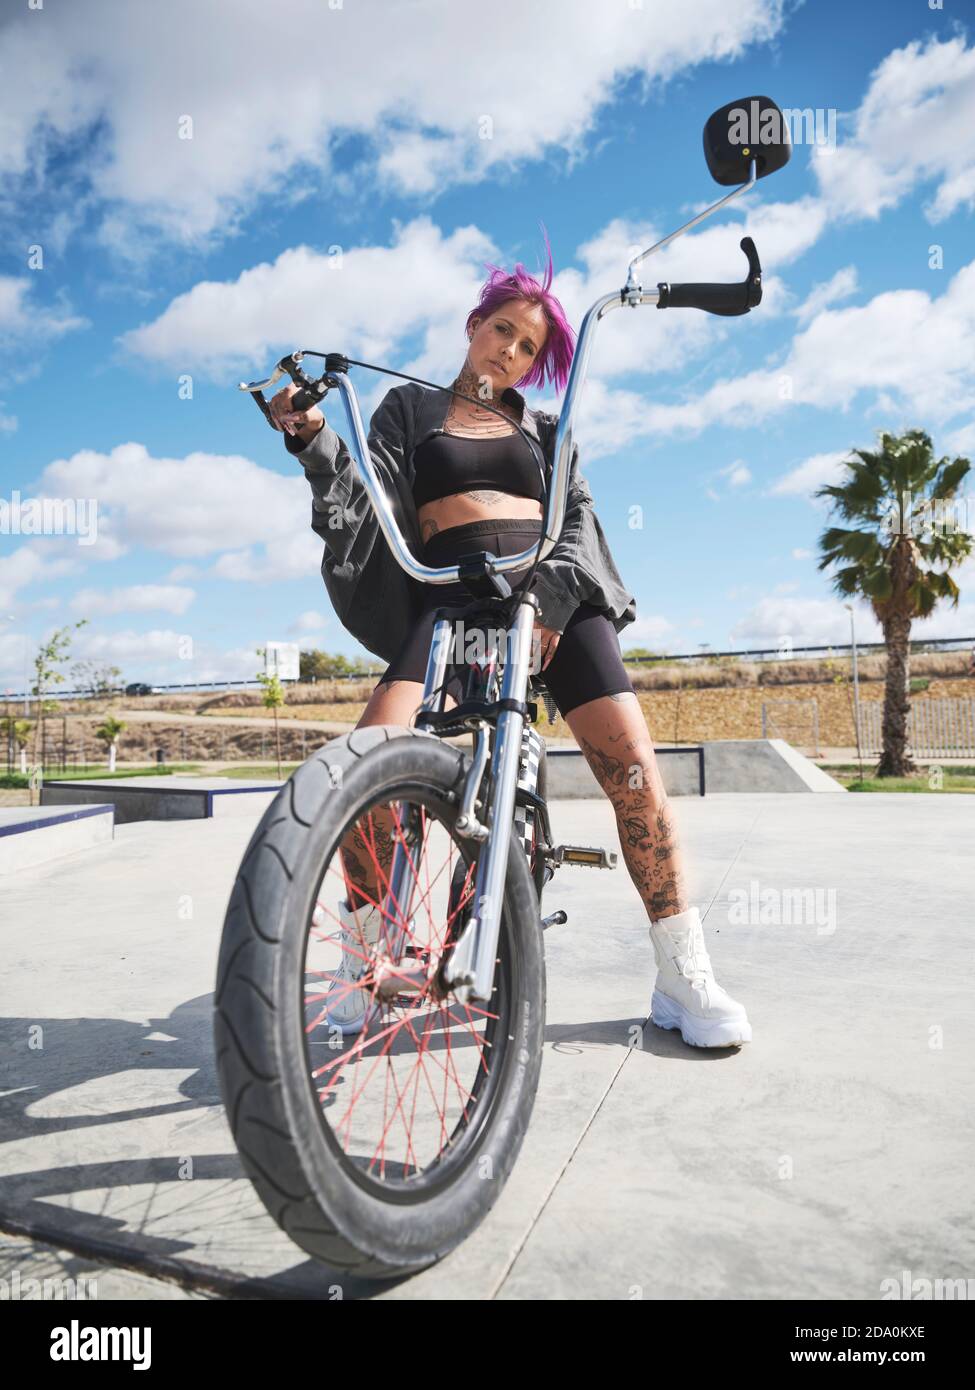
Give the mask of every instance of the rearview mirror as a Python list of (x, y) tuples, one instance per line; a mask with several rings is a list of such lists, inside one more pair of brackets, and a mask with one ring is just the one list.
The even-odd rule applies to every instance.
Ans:
[(751, 159), (756, 161), (756, 177), (761, 178), (783, 167), (791, 157), (791, 138), (787, 123), (780, 108), (767, 96), (755, 96), (729, 103), (713, 113), (706, 123), (703, 135), (704, 151), (710, 173), (717, 183), (725, 186), (743, 184), (748, 180)]

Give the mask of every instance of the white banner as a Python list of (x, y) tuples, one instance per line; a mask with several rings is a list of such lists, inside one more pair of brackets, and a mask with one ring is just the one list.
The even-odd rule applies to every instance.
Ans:
[(299, 644), (268, 641), (265, 646), (265, 672), (269, 675), (276, 674), (281, 681), (299, 680)]

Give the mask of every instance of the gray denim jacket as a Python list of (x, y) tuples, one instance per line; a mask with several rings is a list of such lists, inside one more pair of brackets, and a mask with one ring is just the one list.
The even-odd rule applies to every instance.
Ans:
[[(326, 421), (309, 446), (285, 433), (285, 447), (300, 460), (313, 493), (311, 526), (325, 544), (321, 570), (326, 589), (341, 623), (365, 648), (391, 663), (416, 620), (429, 587), (409, 577), (396, 561), (383, 536), (347, 446)], [(622, 582), (594, 509), (592, 495), (578, 468), (578, 448), (574, 446), (563, 529), (549, 556), (538, 566), (532, 588), (540, 604), (540, 621), (561, 632), (579, 603), (588, 602), (606, 613), (618, 631), (636, 618), (635, 601)], [(452, 397), (449, 391), (407, 383), (391, 388), (372, 416), (368, 438), (371, 456), (405, 540), (419, 560), (423, 550), (413, 495), (413, 451), (428, 437), (443, 430)], [(558, 416), (532, 410), (518, 391), (509, 386), (501, 398), (516, 407), (521, 427), (542, 446), (548, 484), (551, 476)]]

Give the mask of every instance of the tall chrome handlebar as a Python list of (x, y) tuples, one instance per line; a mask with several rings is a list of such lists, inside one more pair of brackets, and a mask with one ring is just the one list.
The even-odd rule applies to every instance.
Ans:
[[(623, 307), (636, 308), (645, 304), (658, 304), (659, 292), (644, 292), (635, 277), (636, 265), (754, 186), (756, 179), (756, 161), (750, 161), (749, 180), (629, 262), (626, 285), (620, 290), (600, 297), (588, 310), (580, 328), (555, 438), (552, 476), (546, 499), (540, 542), (509, 556), (499, 556), (490, 563), (494, 574), (529, 566), (537, 555), (541, 563), (555, 546), (562, 529), (570, 480), (576, 407), (586, 378), (596, 327), (611, 310)], [(440, 567), (427, 566), (414, 556), (396, 520), (385, 489), (371, 456), (355, 389), (345, 372), (326, 372), (321, 380), (341, 394), (349, 430), (347, 445), (363, 487), (374, 510), (383, 535), (398, 564), (413, 578), (426, 584), (445, 584), (458, 581), (461, 569), (457, 564)], [(259, 393), (285, 376), (284, 359), (264, 382), (241, 383), (239, 389)], [(304, 353), (297, 349), (290, 357), (295, 364), (301, 361)]]

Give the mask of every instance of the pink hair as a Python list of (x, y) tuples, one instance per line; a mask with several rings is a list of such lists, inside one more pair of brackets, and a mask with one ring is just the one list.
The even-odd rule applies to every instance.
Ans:
[(490, 262), (484, 263), (491, 272), (489, 278), (482, 287), (478, 305), (468, 316), (466, 327), (470, 331), (474, 317), (483, 319), (497, 312), (504, 304), (516, 299), (541, 306), (548, 328), (545, 343), (533, 361), (529, 371), (516, 384), (519, 388), (542, 387), (547, 380), (560, 393), (565, 389), (575, 349), (575, 335), (558, 300), (550, 291), (553, 274), (553, 261), (548, 237), (543, 225), (548, 264), (543, 283), (530, 275), (522, 263), (518, 261), (512, 274)]

